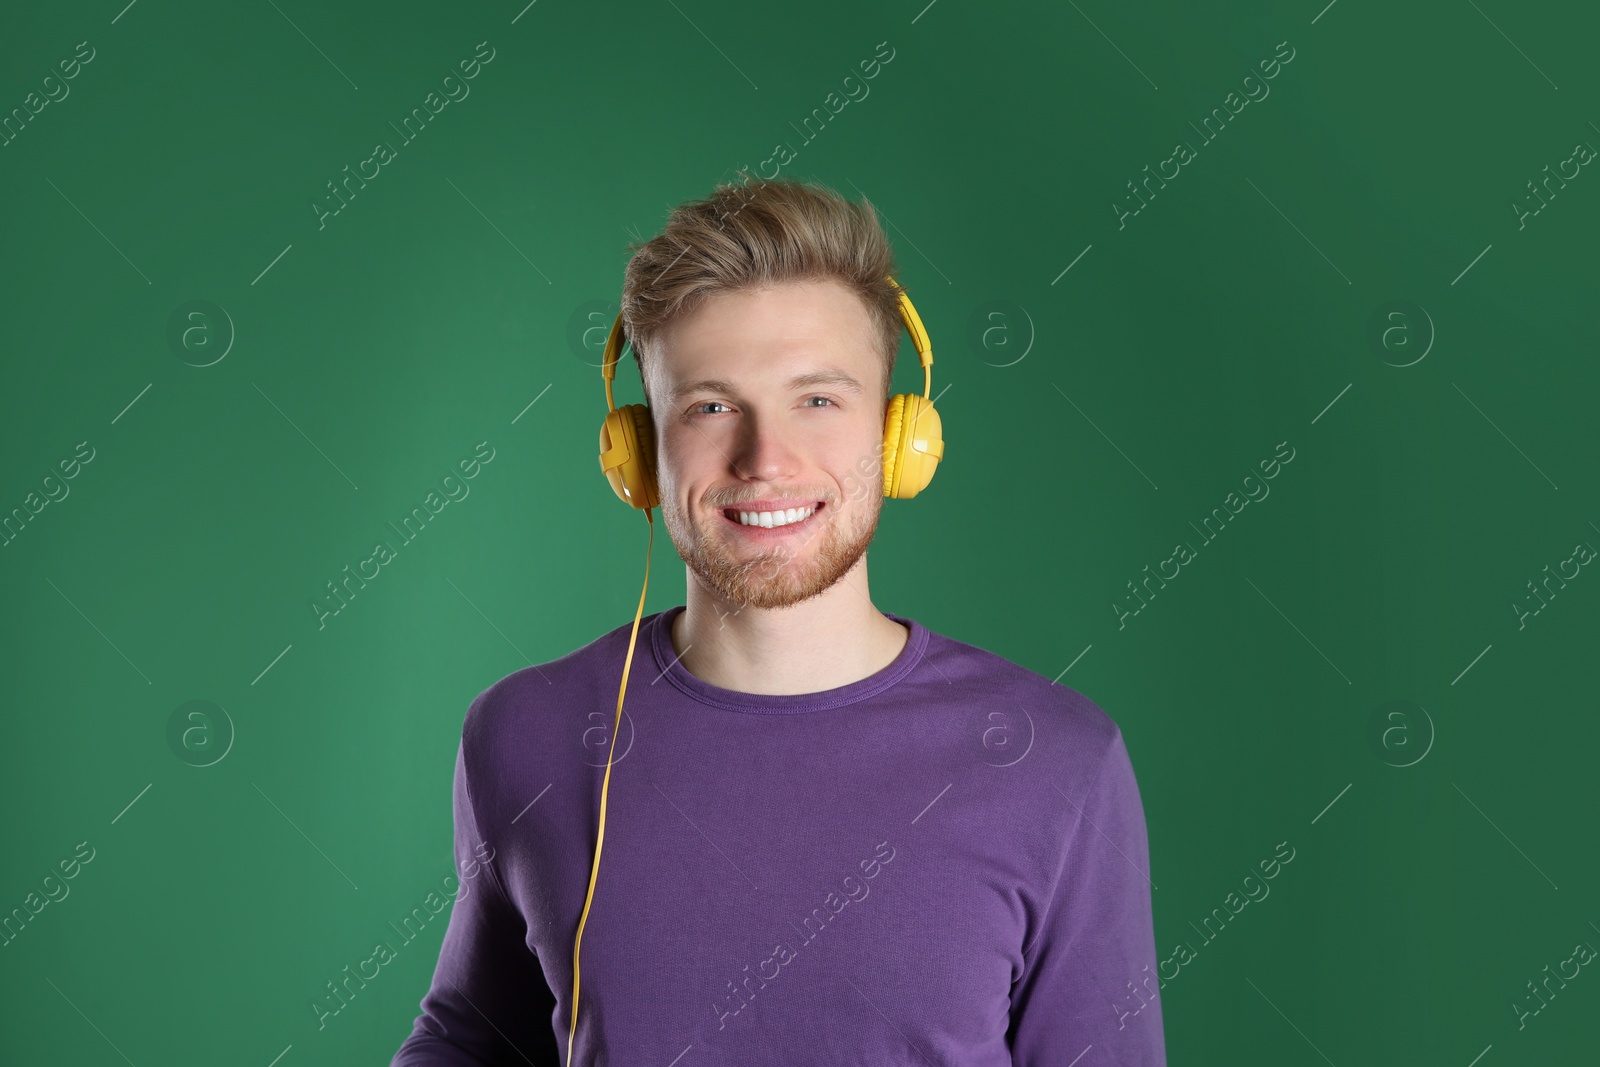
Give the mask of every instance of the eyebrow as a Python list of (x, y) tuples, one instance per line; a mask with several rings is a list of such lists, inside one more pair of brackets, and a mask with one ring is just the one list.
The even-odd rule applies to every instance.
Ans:
[[(798, 390), (823, 385), (835, 385), (859, 396), (864, 394), (864, 388), (854, 376), (839, 370), (825, 370), (796, 375), (785, 384), (789, 390)], [(672, 393), (674, 401), (690, 395), (705, 392), (734, 393), (736, 387), (728, 380), (707, 378), (689, 382), (677, 387)]]

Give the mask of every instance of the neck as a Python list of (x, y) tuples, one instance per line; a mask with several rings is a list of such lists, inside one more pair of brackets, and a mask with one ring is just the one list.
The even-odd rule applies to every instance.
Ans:
[(910, 635), (907, 627), (884, 616), (869, 600), (865, 554), (843, 578), (821, 594), (787, 608), (759, 609), (729, 601), (700, 583), (692, 571), (688, 574), (685, 610), (672, 623), (670, 638), (680, 666), (707, 683), (737, 692), (771, 695), (812, 693), (843, 686), (865, 678), (885, 668), (899, 655)]

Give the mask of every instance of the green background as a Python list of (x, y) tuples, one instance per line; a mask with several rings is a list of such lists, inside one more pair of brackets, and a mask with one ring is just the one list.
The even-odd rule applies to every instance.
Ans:
[[(628, 241), (657, 233), (669, 208), (791, 147), (780, 173), (871, 198), (888, 221), (905, 283), (932, 335), (948, 458), (916, 501), (887, 503), (872, 556), (875, 603), (1085, 692), (1124, 730), (1149, 823), (1157, 952), (1196, 952), (1160, 993), (1172, 1064), (1550, 1064), (1594, 1061), (1600, 978), (1581, 975), (1518, 1027), (1528, 984), (1600, 936), (1594, 660), (1600, 580), (1582, 571), (1532, 616), (1529, 585), (1599, 539), (1594, 408), (1599, 180), (1587, 166), (1535, 216), (1527, 183), (1599, 139), (1594, 9), (1574, 3), (1107, 5), (591, 3), (318, 6), (292, 0), (236, 5), (114, 1), (11, 10), (0, 43), (0, 110), (10, 113), (86, 40), (95, 56), (0, 152), (5, 258), (0, 513), (11, 514), (86, 440), (95, 456), (0, 552), (6, 675), (0, 913), (10, 914), (85, 840), (95, 856), (0, 954), (0, 1062), (20, 1064), (385, 1064), (416, 1016), (445, 927), (436, 921), (320, 1031), (310, 1002), (451, 874), (449, 780), (466, 703), (501, 675), (560, 656), (634, 617), (648, 527), (615, 500), (594, 459), (603, 403), (596, 324), (614, 313)], [(495, 458), (322, 629), (311, 604), (485, 440)], [(1208, 944), (1195, 929), (1281, 841), (1296, 851), (1271, 888)], [(391, 132), (482, 41), (495, 57), (411, 144)], [(1194, 530), (1284, 441), (1295, 456), (1210, 544)], [(1283, 41), (1295, 56), (1208, 144), (1195, 129)], [(397, 144), (395, 159), (320, 229), (313, 205), (381, 139)], [(808, 141), (797, 128), (883, 41), (894, 58)], [(1113, 207), (1182, 140), (1197, 154), (1136, 216)], [(683, 602), (683, 568), (659, 524), (646, 612)], [(1183, 540), (1197, 555), (1134, 617), (1113, 608)], [(192, 699), (224, 709), (187, 747), (168, 740), (174, 714)], [(185, 344), (168, 333), (194, 299), (213, 305)], [(922, 391), (906, 343), (894, 388)], [(618, 403), (642, 399), (631, 363), (618, 378)]]

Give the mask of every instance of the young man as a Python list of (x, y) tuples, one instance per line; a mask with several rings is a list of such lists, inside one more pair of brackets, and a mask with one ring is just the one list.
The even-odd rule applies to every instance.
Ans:
[[(577, 1023), (571, 1063), (698, 1067), (837, 1064), (1062, 1067), (1075, 1063), (1165, 1067), (1145, 823), (1137, 782), (1118, 726), (1086, 697), (1008, 661), (872, 605), (866, 555), (881, 513), (885, 411), (901, 323), (890, 248), (869, 203), (854, 205), (823, 188), (777, 180), (728, 187), (674, 210), (663, 235), (635, 247), (625, 278), (622, 315), (649, 402), (662, 517), (687, 570), (687, 604), (643, 617), (609, 783), (603, 852), (581, 942)], [(455, 853), (463, 877), (433, 980), (393, 1066), (564, 1063), (572, 1018), (574, 938), (591, 876), (605, 759), (632, 622), (555, 661), (516, 671), (482, 691), (467, 709), (454, 779)]]

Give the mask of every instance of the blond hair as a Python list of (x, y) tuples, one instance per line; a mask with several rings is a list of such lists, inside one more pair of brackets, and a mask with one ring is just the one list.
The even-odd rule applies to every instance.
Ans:
[(887, 399), (902, 328), (898, 291), (887, 279), (894, 274), (893, 252), (870, 200), (855, 204), (823, 185), (786, 180), (751, 179), (741, 184), (718, 184), (711, 196), (674, 207), (660, 236), (628, 245), (631, 257), (625, 269), (621, 308), (624, 331), (631, 342), (643, 384), (645, 360), (654, 358), (662, 331), (713, 294), (833, 278), (861, 297), (874, 327), (874, 341), (883, 359), (883, 396)]

